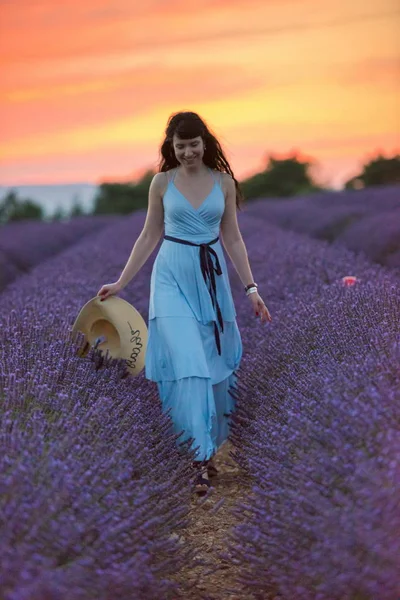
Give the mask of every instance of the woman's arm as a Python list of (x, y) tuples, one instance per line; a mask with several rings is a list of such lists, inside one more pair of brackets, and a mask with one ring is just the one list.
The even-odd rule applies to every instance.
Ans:
[(145, 263), (157, 245), (163, 232), (164, 226), (164, 211), (162, 201), (162, 194), (165, 187), (165, 172), (155, 174), (151, 182), (149, 190), (149, 195), (148, 208), (145, 222), (141, 233), (134, 244), (131, 254), (118, 280), (122, 288), (126, 286), (129, 282), (137, 273)]
[[(250, 267), (246, 248), (238, 226), (236, 212), (236, 193), (235, 182), (229, 174), (225, 174), (226, 192), (225, 210), (221, 222), (221, 235), (224, 246), (244, 286), (254, 282), (254, 279)], [(257, 292), (249, 294), (249, 299), (256, 317), (260, 316), (260, 322), (265, 323), (272, 320), (270, 313), (259, 293)]]
[(229, 174), (224, 174), (226, 195), (225, 204), (225, 208), (220, 227), (222, 240), (224, 246), (244, 286), (254, 282), (254, 280), (249, 263), (247, 251), (237, 221), (236, 194), (235, 182)]

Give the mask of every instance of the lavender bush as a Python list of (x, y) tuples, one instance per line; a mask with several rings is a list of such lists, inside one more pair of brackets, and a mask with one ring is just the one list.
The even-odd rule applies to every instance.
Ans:
[[(7, 394), (2, 417), (1, 438), (3, 443), (1, 469), (4, 474), (1, 493), (2, 534), (0, 544), (1, 566), (1, 587), (4, 599), (29, 598), (142, 598), (177, 597), (176, 585), (167, 579), (186, 561), (193, 558), (193, 550), (188, 546), (183, 550), (171, 534), (185, 523), (187, 515), (188, 475), (174, 446), (167, 420), (160, 418), (159, 409), (152, 396), (138, 388), (136, 398), (115, 375), (117, 369), (104, 369), (82, 403), (81, 390), (68, 394), (48, 389), (35, 397)], [(165, 474), (174, 463), (175, 475), (172, 483), (165, 481)], [(145, 408), (147, 412), (146, 420), (141, 413)]]
[(346, 230), (337, 236), (335, 243), (343, 244), (351, 250), (358, 252), (362, 252), (372, 260), (390, 267), (400, 267), (400, 208), (390, 210), (386, 210), (377, 214), (367, 216), (360, 221), (349, 225)]
[[(280, 237), (273, 228), (268, 227), (248, 245), (262, 295), (274, 317), (266, 333), (250, 324), (250, 317), (241, 329), (247, 343), (240, 371), (237, 409), (232, 419), (233, 458), (254, 478), (253, 496), (237, 507), (236, 517), (243, 522), (231, 535), (230, 550), (239, 571), (238, 579), (255, 598), (339, 600), (397, 600), (400, 587), (399, 568), (400, 545), (398, 533), (400, 525), (399, 479), (400, 459), (398, 434), (400, 417), (399, 335), (400, 311), (399, 278), (342, 248), (317, 243), (295, 234)], [(359, 278), (354, 286), (344, 286), (341, 278), (346, 275), (355, 275)]]
[(400, 263), (395, 257), (400, 250), (400, 185), (395, 185), (386, 186), (373, 186), (360, 190), (347, 190), (336, 192), (325, 192), (283, 200), (265, 199), (257, 199), (248, 203), (247, 208), (248, 212), (280, 227), (332, 242), (336, 240), (354, 251), (362, 252), (372, 260), (386, 266), (393, 268), (400, 268)]
[(122, 217), (115, 215), (106, 215), (102, 216), (87, 216), (75, 217), (67, 221), (56, 222), (52, 223), (40, 221), (29, 220), (17, 222), (13, 222), (0, 226), (0, 292), (9, 283), (21, 274), (27, 273), (33, 267), (89, 234), (119, 221)]

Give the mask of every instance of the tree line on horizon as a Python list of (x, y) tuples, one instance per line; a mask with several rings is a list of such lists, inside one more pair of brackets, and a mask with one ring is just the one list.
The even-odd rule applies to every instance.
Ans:
[[(285, 159), (278, 159), (268, 155), (265, 169), (240, 182), (240, 186), (247, 201), (257, 198), (285, 198), (304, 195), (324, 191), (333, 191), (328, 187), (317, 184), (311, 172), (313, 161), (302, 161), (296, 153)], [(85, 212), (77, 200), (68, 213), (59, 208), (51, 217), (50, 221), (59, 221), (84, 215), (129, 214), (135, 211), (147, 208), (149, 186), (156, 172), (149, 169), (137, 182), (118, 183), (114, 182), (101, 183), (94, 200), (93, 211)], [(370, 186), (400, 184), (400, 153), (387, 158), (380, 153), (363, 164), (359, 173), (344, 183), (344, 189), (349, 190), (363, 189)], [(45, 220), (43, 208), (31, 199), (21, 199), (15, 190), (10, 189), (0, 202), (0, 225), (13, 221), (30, 220)]]

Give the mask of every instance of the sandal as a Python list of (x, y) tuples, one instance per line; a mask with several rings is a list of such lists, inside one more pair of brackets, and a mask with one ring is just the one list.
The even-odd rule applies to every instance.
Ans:
[(210, 487), (212, 487), (211, 484), (208, 479), (204, 478), (201, 474), (199, 474), (196, 479), (195, 484), (195, 493), (200, 496), (202, 496), (206, 495)]
[(193, 461), (193, 467), (197, 470), (197, 475), (195, 481), (195, 493), (201, 496), (205, 495), (208, 491), (211, 486), (211, 484), (207, 478), (203, 477), (202, 473), (204, 467), (207, 463), (204, 461)]

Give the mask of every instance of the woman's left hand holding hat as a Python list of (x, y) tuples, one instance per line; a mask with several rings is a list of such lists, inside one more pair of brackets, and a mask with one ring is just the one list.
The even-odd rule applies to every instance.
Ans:
[(102, 301), (109, 297), (109, 296), (117, 294), (118, 292), (122, 290), (124, 286), (118, 281), (113, 283), (103, 285), (97, 293), (97, 296), (100, 296), (100, 301)]

